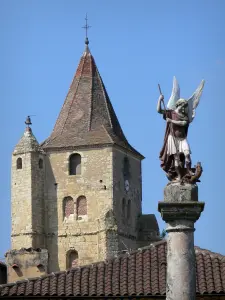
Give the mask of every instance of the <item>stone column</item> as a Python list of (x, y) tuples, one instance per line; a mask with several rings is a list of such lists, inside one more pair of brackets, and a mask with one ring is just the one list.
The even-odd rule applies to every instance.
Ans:
[(158, 209), (161, 214), (162, 218), (167, 224), (166, 230), (168, 234), (167, 241), (167, 275), (166, 298), (168, 300), (192, 300), (196, 299), (196, 278), (195, 261), (194, 238), (194, 224), (198, 219), (204, 208), (204, 202), (198, 202), (198, 187), (194, 184), (186, 184), (182, 185), (179, 183), (171, 183), (164, 188), (164, 201), (158, 203)]

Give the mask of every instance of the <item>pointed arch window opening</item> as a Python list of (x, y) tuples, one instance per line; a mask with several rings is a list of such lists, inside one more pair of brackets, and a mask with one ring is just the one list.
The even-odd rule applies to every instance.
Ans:
[(73, 153), (75, 154), (70, 155), (69, 160), (69, 175), (81, 175), (81, 155), (77, 153)]
[(18, 159), (17, 157), (16, 166), (17, 169), (22, 169), (23, 165), (22, 159), (20, 156)]
[(78, 252), (75, 250), (70, 250), (67, 252), (66, 259), (66, 267), (67, 269), (74, 268), (78, 266)]

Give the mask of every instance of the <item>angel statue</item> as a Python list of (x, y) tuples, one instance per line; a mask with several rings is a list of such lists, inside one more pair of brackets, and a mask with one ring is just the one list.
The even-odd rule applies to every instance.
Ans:
[[(167, 109), (165, 108), (164, 97), (161, 92), (160, 86), (159, 85), (160, 95), (157, 106), (158, 113), (163, 114), (163, 118), (167, 121), (165, 134), (163, 146), (160, 153), (161, 167), (167, 174), (168, 179), (172, 181), (186, 182), (193, 183), (197, 182), (202, 172), (202, 168), (199, 162), (195, 168), (192, 168), (191, 155), (190, 157), (191, 151), (187, 138), (189, 124), (192, 122), (195, 116), (195, 110), (198, 106), (204, 85), (204, 81), (203, 79), (198, 87), (191, 97), (187, 100), (180, 98), (180, 91), (179, 84), (174, 76), (172, 93), (167, 105)], [(161, 103), (164, 107), (162, 108)]]

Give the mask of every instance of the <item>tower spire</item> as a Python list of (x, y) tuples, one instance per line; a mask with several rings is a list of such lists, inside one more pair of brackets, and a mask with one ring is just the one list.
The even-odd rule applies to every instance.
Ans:
[(88, 30), (91, 26), (88, 25), (88, 22), (87, 13), (85, 19), (86, 22), (84, 26), (82, 28), (86, 29), (85, 30), (86, 37), (85, 39), (85, 43), (88, 47), (89, 42), (88, 37)]

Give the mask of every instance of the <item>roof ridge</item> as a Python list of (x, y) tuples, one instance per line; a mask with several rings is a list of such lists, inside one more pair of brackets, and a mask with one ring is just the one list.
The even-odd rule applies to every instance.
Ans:
[[(93, 108), (92, 99), (93, 92), (92, 94), (93, 88), (93, 76), (90, 84), (91, 86), (91, 96), (90, 111), (89, 116), (90, 114), (89, 120), (88, 129), (90, 132), (91, 128), (92, 112)], [(90, 52), (91, 59), (90, 62), (91, 74), (93, 71), (93, 66), (92, 59), (94, 59), (92, 55), (91, 54)], [(87, 46), (88, 48), (88, 45)]]
[(105, 104), (109, 120), (110, 120), (111, 128), (113, 128), (112, 120), (110, 115), (109, 110), (108, 103), (105, 91), (105, 89), (102, 79), (98, 70), (99, 69), (96, 69), (98, 78), (99, 78), (101, 84), (101, 88), (103, 93), (104, 101), (105, 99)]
[(198, 246), (195, 246), (195, 251), (199, 251), (199, 249), (204, 256), (204, 253), (209, 253), (207, 254), (218, 256), (222, 258), (225, 258), (225, 255), (222, 254), (217, 252), (212, 251), (208, 249), (202, 248)]
[(103, 128), (110, 139), (113, 144), (114, 142), (107, 130), (105, 126), (103, 124), (102, 126)]
[[(71, 102), (70, 107), (71, 108), (75, 98), (80, 82), (82, 75), (81, 75), (83, 71), (84, 67), (85, 59), (87, 55), (86, 51), (84, 55), (83, 54), (84, 59), (82, 61), (83, 65), (82, 63), (82, 68), (79, 76), (78, 77), (78, 81), (75, 92), (74, 93), (73, 100)], [(69, 109), (67, 113), (67, 116), (63, 125), (61, 129), (61, 133), (60, 133), (61, 135), (63, 131), (66, 123), (68, 119), (69, 115), (70, 109)], [(75, 75), (73, 79), (74, 81), (76, 77), (76, 72)], [(68, 95), (67, 93), (66, 100), (67, 98), (69, 93), (68, 91)], [(65, 100), (64, 105), (66, 102)]]
[[(69, 89), (66, 95), (65, 99), (67, 99), (68, 96), (70, 92), (71, 87), (75, 79), (76, 71), (75, 74), (73, 77), (71, 82), (69, 86)], [(52, 133), (54, 133), (56, 126), (60, 117), (60, 113), (57, 118), (54, 126), (53, 129)], [(50, 140), (51, 134), (42, 144), (44, 145), (45, 143), (45, 145), (49, 143), (51, 139)], [(66, 103), (66, 101), (64, 101), (64, 102), (61, 109), (63, 109)], [(51, 138), (54, 139), (56, 138)]]

